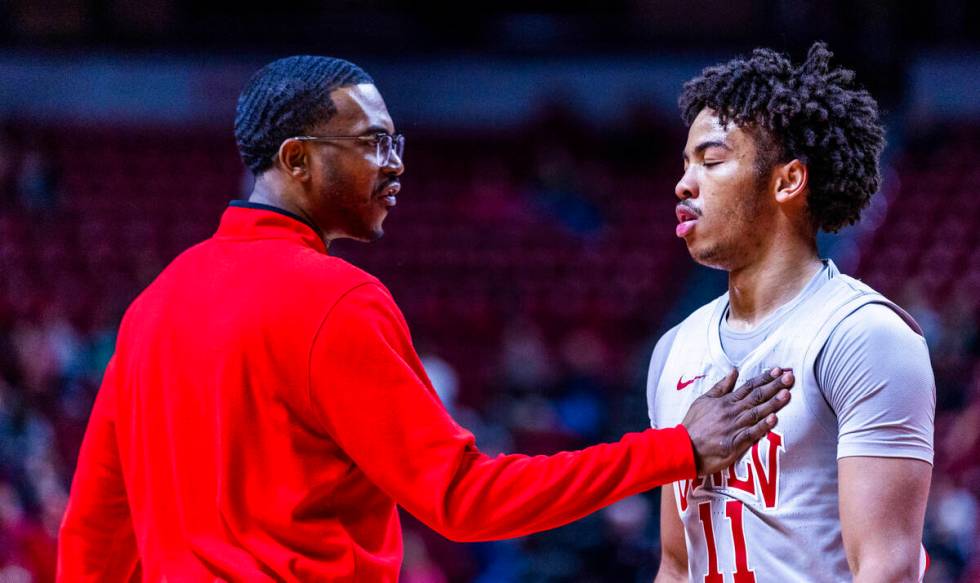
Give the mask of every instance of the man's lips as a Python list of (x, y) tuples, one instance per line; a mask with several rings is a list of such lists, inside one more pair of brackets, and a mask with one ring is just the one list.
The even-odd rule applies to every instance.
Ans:
[(396, 196), (400, 190), (400, 183), (396, 181), (392, 181), (385, 185), (381, 190), (378, 196), (380, 197), (387, 206), (392, 207), (397, 204), (397, 200)]
[(697, 223), (700, 215), (691, 208), (685, 205), (678, 205), (675, 210), (675, 213), (679, 222), (675, 231), (677, 236), (682, 238), (686, 236), (693, 230)]

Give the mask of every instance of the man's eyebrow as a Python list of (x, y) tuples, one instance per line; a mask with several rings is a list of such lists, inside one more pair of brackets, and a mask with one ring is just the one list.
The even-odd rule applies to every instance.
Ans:
[[(713, 147), (719, 147), (728, 151), (732, 151), (731, 147), (721, 140), (709, 140), (698, 144), (694, 149), (695, 156), (703, 153), (707, 149)], [(687, 161), (688, 157), (686, 152), (682, 152), (683, 159)]]

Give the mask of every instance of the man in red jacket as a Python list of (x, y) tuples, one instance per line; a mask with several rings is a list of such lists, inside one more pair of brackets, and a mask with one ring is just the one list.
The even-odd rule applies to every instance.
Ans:
[(414, 351), (405, 321), (388, 291), (376, 278), (326, 253), (331, 240), (346, 237), (370, 242), (382, 235), (382, 223), (399, 190), (403, 144), (371, 79), (352, 63), (324, 57), (290, 57), (264, 67), (250, 80), (239, 100), (234, 131), (243, 161), (258, 177), (248, 203), (231, 203), (214, 237), (184, 252), (136, 299), (123, 318), (115, 354), (106, 371), (85, 436), (60, 539), (58, 574), (63, 581), (396, 581), (403, 548), (396, 503), (451, 540), (471, 541), (515, 537), (565, 524), (627, 496), (667, 483), (721, 470), (776, 424), (774, 413), (788, 402), (792, 375), (776, 369), (733, 390), (734, 373), (694, 404), (681, 426), (626, 435), (619, 442), (548, 456), (504, 455), (491, 459), (479, 452), (470, 433), (455, 423), (442, 407)]

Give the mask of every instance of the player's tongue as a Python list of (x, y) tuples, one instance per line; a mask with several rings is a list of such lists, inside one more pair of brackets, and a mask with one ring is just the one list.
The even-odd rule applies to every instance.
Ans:
[(698, 220), (688, 220), (677, 225), (675, 230), (676, 236), (682, 238), (689, 234), (694, 228)]
[(677, 206), (676, 211), (676, 215), (679, 222), (675, 230), (677, 237), (683, 238), (691, 232), (697, 224), (699, 216), (695, 211), (682, 204)]

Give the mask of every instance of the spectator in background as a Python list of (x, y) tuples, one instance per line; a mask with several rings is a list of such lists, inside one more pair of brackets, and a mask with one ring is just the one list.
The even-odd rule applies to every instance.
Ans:
[(405, 561), (403, 568), (401, 580), (405, 583), (447, 583), (447, 578), (437, 564), (430, 558), (425, 544), (416, 533), (407, 533), (404, 539), (405, 549)]
[(555, 141), (544, 141), (538, 145), (535, 154), (534, 174), (528, 187), (530, 197), (541, 209), (543, 215), (557, 219), (559, 223), (571, 232), (583, 238), (594, 237), (600, 233), (605, 224), (600, 209), (586, 195), (582, 188), (582, 178), (578, 170), (579, 163), (565, 144)]
[(531, 213), (527, 203), (527, 199), (518, 192), (508, 168), (496, 158), (480, 159), (477, 169), (473, 173), (467, 195), (459, 198), (456, 204), (456, 213), (487, 225), (521, 226), (529, 222)]
[(500, 360), (500, 367), (503, 377), (503, 381), (510, 390), (520, 392), (535, 390), (550, 386), (556, 381), (556, 374), (554, 360), (538, 326), (531, 319), (522, 317), (514, 320), (505, 329), (502, 341)]
[(451, 415), (456, 415), (456, 400), (459, 390), (459, 378), (453, 366), (444, 359), (433, 353), (428, 352), (420, 354), (420, 359), (430, 381), (440, 400)]
[(604, 434), (609, 415), (607, 409), (612, 388), (606, 381), (610, 369), (609, 350), (599, 333), (589, 328), (580, 328), (570, 332), (561, 342), (559, 351), (562, 367), (562, 374), (557, 384), (555, 406), (561, 427), (586, 442), (598, 439)]
[(50, 157), (38, 140), (30, 140), (23, 154), (17, 178), (17, 186), (21, 206), (34, 215), (42, 215), (55, 209), (59, 203), (58, 180), (59, 176), (56, 168)]
[(974, 557), (977, 537), (976, 523), (978, 518), (978, 505), (976, 497), (947, 476), (940, 473), (933, 485), (933, 489), (930, 495), (924, 539), (932, 551), (930, 556), (937, 569), (937, 574), (930, 574), (930, 580), (939, 581), (958, 581), (969, 568), (971, 561)]
[(25, 509), (21, 496), (11, 484), (0, 478), (0, 581), (13, 583), (22, 581), (26, 583), (51, 583), (55, 580), (54, 563), (56, 542), (53, 531), (49, 531)]
[[(603, 562), (614, 565), (608, 579), (616, 581), (633, 581), (646, 583), (652, 580), (656, 573), (655, 555), (649, 551), (655, 547), (655, 540), (652, 535), (653, 525), (651, 519), (655, 515), (653, 505), (648, 497), (641, 495), (625, 499), (603, 511), (604, 527), (606, 534), (599, 555), (604, 557)], [(609, 561), (608, 556), (615, 556), (614, 561)]]
[(17, 165), (18, 157), (16, 143), (13, 133), (7, 125), (0, 122), (0, 210), (14, 207), (17, 200)]

